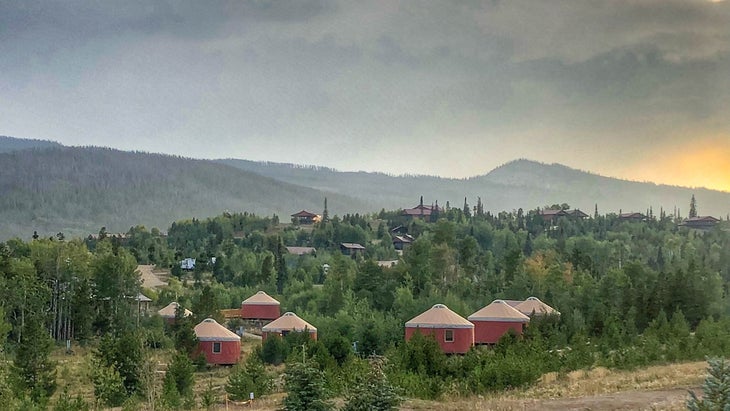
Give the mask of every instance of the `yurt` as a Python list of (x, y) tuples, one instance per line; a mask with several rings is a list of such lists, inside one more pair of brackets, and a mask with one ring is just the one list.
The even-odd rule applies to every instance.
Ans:
[(432, 308), (417, 316), (405, 323), (405, 337), (406, 341), (410, 340), (414, 333), (418, 332), (424, 335), (433, 335), (443, 352), (448, 353), (466, 353), (474, 344), (474, 324), (468, 321), (442, 304), (435, 304)]
[(223, 326), (219, 324), (213, 319), (207, 318), (194, 327), (194, 332), (199, 342), (198, 353), (204, 354), (208, 364), (234, 364), (238, 362), (240, 355), (241, 346), (240, 337)]
[(513, 307), (523, 314), (531, 317), (534, 315), (535, 316), (549, 315), (553, 314), (560, 315), (560, 313), (551, 307), (535, 297), (529, 297), (524, 301)]
[(280, 303), (263, 291), (258, 291), (257, 293), (242, 302), (241, 307), (241, 314), (243, 319), (258, 320), (274, 320), (280, 317)]
[[(162, 309), (158, 310), (158, 314), (167, 322), (174, 322), (177, 310), (180, 305), (176, 302), (173, 301)], [(190, 317), (193, 313), (187, 309), (183, 309), (183, 317)]]
[(293, 313), (291, 312), (287, 312), (277, 319), (270, 323), (262, 327), (262, 340), (265, 341), (268, 337), (273, 335), (284, 336), (291, 332), (308, 332), (310, 336), (313, 340), (317, 340), (317, 329), (313, 326)]
[(474, 339), (476, 344), (496, 344), (502, 336), (510, 330), (513, 330), (517, 335), (521, 335), (526, 324), (530, 321), (529, 317), (523, 314), (515, 308), (503, 300), (496, 300), (485, 307), (472, 314), (468, 318), (474, 325)]

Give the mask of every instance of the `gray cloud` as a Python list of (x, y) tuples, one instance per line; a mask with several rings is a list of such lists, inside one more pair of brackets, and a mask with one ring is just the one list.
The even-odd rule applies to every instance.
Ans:
[(466, 176), (480, 173), (515, 157), (527, 157), (601, 171), (620, 164), (640, 161), (645, 152), (663, 144), (675, 144), (694, 130), (705, 135), (727, 132), (730, 91), (730, 2), (661, 0), (639, 1), (483, 1), (444, 3), (318, 1), (285, 2), (271, 1), (165, 2), (133, 1), (114, 4), (75, 0), (43, 3), (0, 1), (0, 108), (0, 134), (57, 139), (68, 144), (95, 144), (204, 157), (242, 156), (248, 158), (323, 164), (333, 167)]

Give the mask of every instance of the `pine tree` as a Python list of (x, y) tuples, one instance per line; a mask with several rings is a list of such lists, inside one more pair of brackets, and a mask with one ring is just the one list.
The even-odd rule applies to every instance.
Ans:
[(694, 194), (693, 194), (691, 198), (690, 204), (689, 215), (690, 218), (696, 217), (698, 216), (697, 211), (697, 206)]
[(325, 223), (329, 221), (329, 216), (327, 202), (327, 197), (325, 197), (324, 200), (324, 207), (322, 217), (322, 222)]
[(687, 402), (687, 408), (691, 411), (701, 411), (730, 410), (730, 364), (727, 360), (720, 358), (712, 358), (708, 360), (708, 374), (702, 387), (703, 391), (703, 397), (700, 401), (694, 392), (690, 392), (690, 398)]
[(359, 380), (353, 388), (342, 411), (384, 411), (395, 410), (402, 401), (397, 389), (388, 380), (384, 371), (385, 361), (383, 357), (371, 357), (370, 362), (371, 368), (364, 377)]
[(43, 404), (52, 395), (56, 388), (56, 363), (49, 359), (53, 346), (53, 342), (44, 326), (43, 319), (40, 314), (32, 314), (25, 317), (25, 323), (16, 355), (13, 362), (13, 373), (17, 381), (16, 385), (19, 390), (29, 392), (31, 400), (38, 404)]
[(287, 396), (283, 402), (285, 411), (322, 411), (332, 409), (331, 405), (326, 400), (326, 396), (324, 383), (325, 379), (324, 373), (313, 366), (304, 362), (299, 363), (293, 363), (288, 365), (285, 373), (285, 387), (287, 392)]

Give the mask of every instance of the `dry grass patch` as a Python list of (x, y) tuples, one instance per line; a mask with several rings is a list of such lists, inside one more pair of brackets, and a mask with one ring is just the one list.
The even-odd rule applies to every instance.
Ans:
[(406, 410), (551, 410), (612, 410), (616, 409), (635, 410), (686, 410), (687, 389), (699, 387), (705, 377), (707, 364), (703, 362), (693, 362), (649, 367), (634, 371), (622, 371), (610, 370), (601, 367), (588, 370), (575, 371), (567, 374), (550, 373), (543, 376), (537, 384), (529, 388), (472, 397), (451, 397), (439, 402), (416, 400), (408, 400), (402, 408)]

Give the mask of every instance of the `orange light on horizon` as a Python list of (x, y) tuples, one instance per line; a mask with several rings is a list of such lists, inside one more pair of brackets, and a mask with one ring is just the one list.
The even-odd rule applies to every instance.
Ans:
[(628, 172), (632, 174), (632, 179), (637, 180), (650, 181), (658, 183), (694, 187), (702, 187), (730, 192), (730, 147), (725, 144), (717, 144), (713, 142), (705, 142), (688, 146), (678, 151), (667, 153), (649, 164), (639, 164), (634, 167), (629, 168)]

